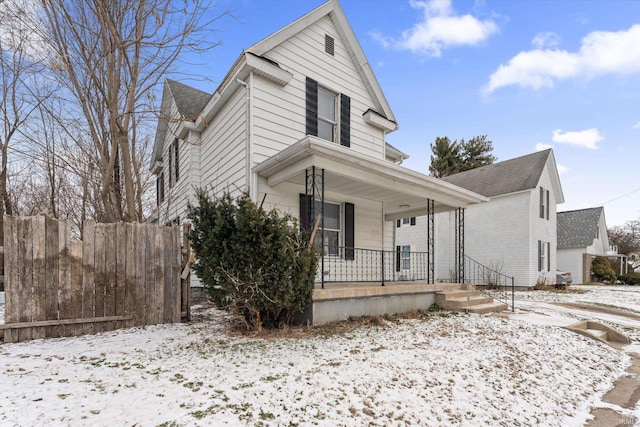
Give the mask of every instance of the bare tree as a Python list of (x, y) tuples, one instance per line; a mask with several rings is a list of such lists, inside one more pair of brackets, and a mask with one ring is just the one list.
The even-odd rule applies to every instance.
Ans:
[[(31, 35), (29, 29), (19, 25), (14, 25), (10, 30), (0, 31), (0, 174), (0, 236), (3, 236), (3, 226), (2, 213), (13, 214), (14, 208), (13, 200), (8, 191), (8, 177), (9, 151), (20, 140), (20, 133), (27, 124), (32, 115), (36, 112), (43, 100), (50, 96), (52, 89), (48, 86), (48, 82), (41, 77), (41, 72), (44, 68), (42, 62), (30, 55), (30, 39)], [(15, 10), (8, 4), (0, 3), (0, 23), (16, 22)]]
[(216, 44), (212, 35), (212, 24), (224, 14), (211, 17), (208, 2), (197, 0), (178, 2), (171, 0), (41, 0), (44, 20), (42, 27), (55, 53), (50, 67), (70, 93), (78, 112), (84, 119), (84, 125), (95, 150), (100, 181), (100, 198), (104, 211), (104, 221), (143, 221), (143, 194), (150, 182), (142, 170), (142, 162), (147, 158), (151, 134), (144, 124), (148, 120), (153, 119), (152, 93), (166, 73), (173, 68), (182, 54), (210, 49)]

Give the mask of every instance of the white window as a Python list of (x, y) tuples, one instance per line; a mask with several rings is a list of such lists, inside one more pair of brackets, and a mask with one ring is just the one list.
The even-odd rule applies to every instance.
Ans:
[(410, 219), (408, 216), (407, 218), (403, 218), (402, 220), (402, 224), (405, 225), (411, 224), (410, 223)]
[(319, 87), (318, 90), (318, 137), (333, 142), (337, 141), (337, 126), (338, 122), (337, 117), (337, 95), (323, 88)]
[(546, 190), (542, 187), (540, 187), (540, 201), (539, 206), (540, 210), (539, 214), (540, 218), (547, 219), (548, 221), (549, 217), (549, 209), (550, 195), (549, 190)]
[(401, 269), (405, 271), (406, 271), (410, 270), (411, 266), (411, 262), (410, 255), (411, 255), (410, 246), (402, 246), (401, 249)]
[(538, 241), (538, 271), (550, 271), (550, 242)]
[[(324, 202), (324, 236), (321, 230), (318, 231), (315, 241), (317, 246), (323, 245), (322, 246), (326, 254), (332, 256), (339, 256), (340, 252), (341, 232), (341, 205), (336, 203)], [(320, 201), (316, 201), (316, 205), (315, 207), (317, 214), (322, 213), (322, 204)]]

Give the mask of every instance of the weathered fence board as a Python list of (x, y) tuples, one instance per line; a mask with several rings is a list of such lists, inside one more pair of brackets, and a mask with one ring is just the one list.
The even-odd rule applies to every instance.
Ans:
[[(83, 227), (82, 236), (83, 240), (82, 255), (83, 266), (82, 267), (82, 281), (83, 299), (82, 318), (91, 318), (95, 317), (95, 295), (96, 289), (94, 276), (95, 270), (95, 256), (94, 252), (95, 242), (95, 221), (86, 221)], [(89, 323), (82, 324), (82, 330), (84, 334), (92, 333), (93, 326)]]
[(15, 342), (39, 338), (78, 335), (128, 327), (180, 321), (184, 300), (181, 279), (182, 254), (179, 228), (144, 224), (98, 224), (88, 221), (82, 229), (82, 241), (71, 240), (70, 223), (43, 216), (21, 218), (4, 216), (5, 286), (6, 300), (4, 333), (4, 342)]
[[(56, 319), (58, 316), (58, 302), (59, 280), (59, 222), (53, 218), (45, 217), (45, 262), (46, 276), (45, 283), (46, 287), (45, 292), (45, 319)], [(52, 337), (59, 336), (60, 328), (54, 327), (46, 328), (46, 337)], [(10, 306), (6, 306), (7, 311)]]
[[(5, 250), (5, 323), (15, 323), (19, 321), (17, 317), (17, 311), (7, 311), (6, 307), (15, 306), (20, 306), (19, 293), (17, 292), (18, 274), (18, 260), (16, 251), (9, 251)], [(4, 227), (4, 246), (17, 247), (17, 219), (13, 217), (5, 217), (3, 225)], [(17, 340), (18, 331), (6, 330), (4, 337), (5, 341), (12, 342)]]
[[(45, 233), (46, 227), (44, 215), (34, 218), (32, 225), (33, 249), (33, 319), (39, 319), (46, 318), (46, 258)], [(41, 339), (46, 337), (46, 327), (34, 327), (32, 330), (32, 339)]]

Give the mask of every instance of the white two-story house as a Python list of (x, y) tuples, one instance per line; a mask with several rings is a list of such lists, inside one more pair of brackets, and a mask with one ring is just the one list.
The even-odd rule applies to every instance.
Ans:
[[(549, 149), (456, 174), (443, 178), (448, 182), (470, 190), (489, 198), (488, 202), (471, 206), (464, 211), (463, 218), (456, 220), (464, 226), (464, 244), (466, 264), (466, 276), (471, 277), (478, 266), (475, 262), (508, 276), (513, 276), (515, 287), (529, 287), (539, 283), (553, 284), (555, 280), (557, 235), (556, 205), (565, 202), (553, 151)], [(447, 211), (436, 215), (436, 279), (442, 281), (451, 281), (458, 270), (454, 242), (458, 238), (455, 233), (456, 211)], [(425, 216), (397, 222), (397, 244), (400, 251), (423, 251), (428, 221)]]
[[(216, 91), (212, 95), (168, 79), (165, 83), (161, 106), (162, 118), (159, 122), (150, 166), (157, 179), (158, 200), (157, 221), (163, 223), (185, 219), (187, 200), (194, 200), (194, 188), (205, 188), (218, 196), (227, 189), (233, 193), (248, 192), (253, 200), (268, 209), (275, 208), (300, 218), (301, 227), (310, 228), (321, 213), (320, 235), (324, 249), (317, 282), (382, 282), (396, 280), (397, 255), (394, 232), (396, 219), (454, 209), (462, 209), (488, 199), (470, 190), (397, 165), (407, 156), (384, 142), (386, 135), (397, 130), (396, 119), (347, 19), (337, 1), (330, 0), (304, 16), (245, 50), (237, 59)], [(415, 278), (434, 282), (434, 242), (432, 238), (429, 246), (431, 255)]]

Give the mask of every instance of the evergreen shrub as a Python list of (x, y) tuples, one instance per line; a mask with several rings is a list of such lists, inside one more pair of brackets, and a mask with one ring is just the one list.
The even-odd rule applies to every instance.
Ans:
[(192, 222), (191, 242), (196, 255), (195, 270), (215, 304), (220, 308), (232, 310), (242, 315), (249, 329), (257, 330), (284, 326), (292, 323), (295, 315), (311, 304), (317, 263), (317, 252), (311, 248), (298, 228), (296, 219), (288, 214), (282, 215), (275, 210), (267, 211), (254, 203), (246, 192), (234, 199), (227, 191), (220, 198), (212, 198), (204, 189), (198, 189), (196, 193), (197, 205), (188, 204), (188, 215)]
[(616, 274), (607, 258), (602, 256), (596, 256), (592, 263), (591, 270), (592, 268), (592, 274), (595, 280), (603, 282), (613, 283), (616, 279)]
[(629, 274), (625, 274), (618, 277), (618, 280), (623, 283), (627, 285), (640, 285), (640, 274), (638, 273), (627, 273)]

